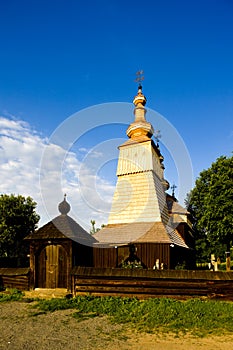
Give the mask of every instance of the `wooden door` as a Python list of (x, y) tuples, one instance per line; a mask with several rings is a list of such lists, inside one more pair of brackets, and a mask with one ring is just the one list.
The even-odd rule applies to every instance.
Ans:
[(39, 256), (37, 269), (38, 273), (38, 287), (43, 288), (67, 288), (67, 256), (65, 249), (60, 245), (47, 245), (41, 252)]
[(58, 272), (59, 274), (58, 267), (59, 267), (58, 262), (58, 258), (59, 246), (55, 245), (50, 245), (45, 248), (46, 250), (46, 288), (57, 288), (58, 286)]

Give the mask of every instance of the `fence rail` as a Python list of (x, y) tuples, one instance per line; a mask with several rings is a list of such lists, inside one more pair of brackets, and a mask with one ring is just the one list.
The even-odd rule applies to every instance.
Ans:
[(0, 286), (6, 288), (6, 287), (11, 288), (15, 288), (19, 290), (29, 290), (30, 288), (30, 268), (0, 268)]
[(175, 271), (171, 270), (167, 271), (139, 270), (90, 268), (76, 267), (71, 272), (72, 290), (73, 296), (89, 294), (94, 295), (124, 296), (137, 297), (141, 299), (151, 297), (173, 297), (177, 298), (206, 297), (219, 298), (227, 300), (233, 300), (233, 272), (190, 271)]

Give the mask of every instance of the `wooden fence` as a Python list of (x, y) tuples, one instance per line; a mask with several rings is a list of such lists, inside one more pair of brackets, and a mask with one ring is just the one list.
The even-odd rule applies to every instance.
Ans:
[(143, 299), (151, 297), (172, 297), (184, 299), (192, 297), (202, 297), (219, 298), (227, 300), (233, 300), (233, 272), (192, 271), (172, 270), (163, 270), (157, 271), (151, 270), (121, 269), (74, 267), (71, 273), (72, 296), (89, 294), (99, 296), (107, 295), (110, 296), (120, 296), (137, 297)]
[(29, 290), (30, 288), (30, 268), (0, 268), (0, 286), (4, 288), (15, 288), (19, 290)]

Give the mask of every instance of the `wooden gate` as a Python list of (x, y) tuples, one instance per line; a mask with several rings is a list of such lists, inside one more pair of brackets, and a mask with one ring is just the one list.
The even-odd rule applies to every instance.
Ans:
[(67, 272), (67, 254), (64, 248), (60, 245), (48, 245), (41, 251), (38, 257), (37, 266), (37, 279), (38, 283), (37, 284), (39, 288), (67, 288), (67, 283), (68, 279)]

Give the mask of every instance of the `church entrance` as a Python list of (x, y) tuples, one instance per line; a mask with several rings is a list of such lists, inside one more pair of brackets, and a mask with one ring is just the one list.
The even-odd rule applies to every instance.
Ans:
[(48, 245), (43, 249), (38, 256), (37, 267), (37, 279), (38, 283), (37, 284), (39, 288), (67, 288), (67, 284), (68, 280), (67, 275), (67, 254), (64, 248), (60, 245)]

